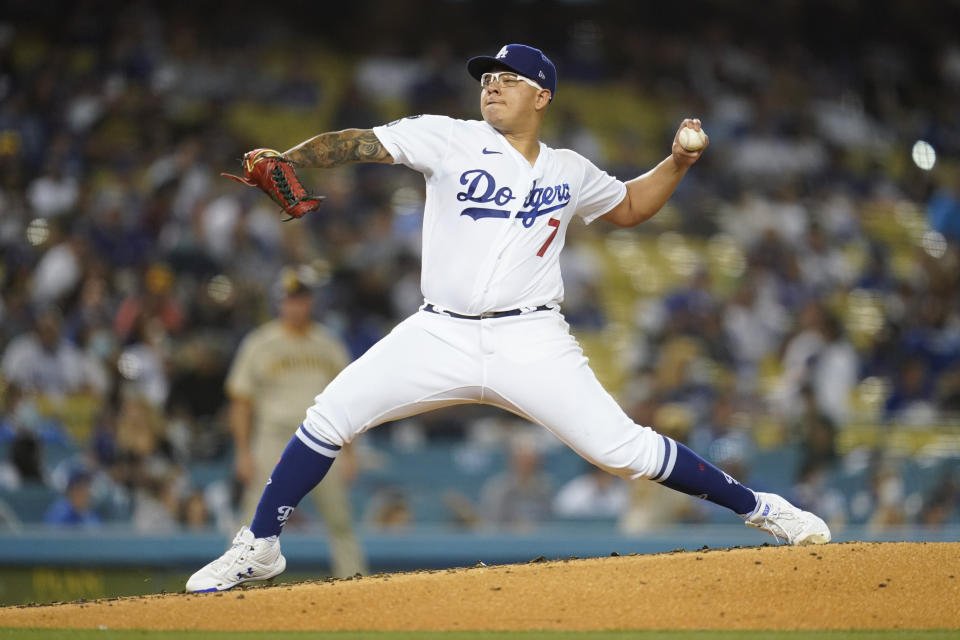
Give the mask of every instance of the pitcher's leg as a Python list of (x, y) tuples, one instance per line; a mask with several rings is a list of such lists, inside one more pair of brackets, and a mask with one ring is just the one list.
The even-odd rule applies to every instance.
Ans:
[(304, 444), (302, 440), (295, 436), (289, 441), (274, 469), (260, 497), (250, 528), (256, 538), (266, 538), (279, 535), (298, 504), (326, 475), (334, 461), (335, 457), (318, 453)]
[(700, 496), (729, 508), (739, 514), (748, 514), (755, 509), (757, 502), (755, 494), (682, 445), (648, 427), (635, 424), (597, 380), (574, 338), (567, 332), (565, 323), (542, 318), (494, 328), (497, 355), (491, 366), (490, 385), (505, 404), (547, 428), (586, 459), (616, 475), (632, 479), (648, 478), (685, 493)]
[(342, 371), (315, 399), (315, 403), (307, 409), (301, 434), (339, 447), (353, 440), (356, 435), (381, 423), (452, 405), (479, 401), (482, 374), (477, 346), (478, 327), (473, 323), (452, 320), (426, 312), (419, 312), (399, 325), (365, 354)]
[[(526, 416), (550, 430), (585, 458), (610, 472), (629, 478), (650, 478), (676, 490), (706, 499), (728, 508), (744, 518), (747, 524), (795, 545), (820, 544), (831, 541), (831, 534), (825, 522), (814, 514), (797, 508), (776, 494), (755, 493), (681, 444), (630, 421), (613, 399), (600, 385), (582, 357), (572, 350), (567, 350), (544, 366), (519, 363), (499, 366), (491, 378), (495, 380), (504, 407)], [(528, 380), (536, 380), (541, 384), (531, 385)]]
[(615, 475), (630, 479), (655, 476), (665, 457), (663, 438), (650, 428), (635, 424), (602, 387), (579, 353), (567, 353), (543, 363), (519, 363), (508, 359), (498, 364), (489, 377), (490, 387), (486, 399), (545, 427), (585, 459)]
[(476, 327), (421, 312), (404, 321), (360, 358), (344, 369), (317, 397), (274, 470), (261, 498), (251, 528), (258, 538), (280, 534), (280, 528), (306, 494), (321, 481), (343, 445), (363, 431), (386, 421), (419, 413), (435, 408), (474, 401), (479, 397), (480, 370), (476, 353)]
[[(503, 394), (508, 401), (532, 420), (544, 426), (589, 461), (610, 472), (630, 479), (647, 478), (679, 491), (706, 499), (726, 507), (741, 515), (751, 514), (758, 503), (754, 493), (683, 445), (646, 427), (635, 424), (603, 388), (585, 365), (586, 372), (558, 367), (555, 362), (548, 376), (554, 393), (547, 395), (526, 391), (522, 388)], [(556, 374), (564, 370), (568, 372), (566, 376)]]

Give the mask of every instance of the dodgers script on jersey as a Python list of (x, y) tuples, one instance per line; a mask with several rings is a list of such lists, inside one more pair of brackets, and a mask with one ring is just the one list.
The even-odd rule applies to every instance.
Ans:
[(443, 116), (427, 115), (402, 119), (372, 130), (397, 163), (421, 172), (426, 179), (421, 287), (427, 302), (462, 315), (558, 303), (564, 298), (559, 259), (569, 221), (577, 214), (587, 223), (610, 211), (626, 197), (626, 186), (572, 150), (556, 150), (540, 142), (540, 152), (533, 166), (495, 129), (485, 121), (462, 121)]

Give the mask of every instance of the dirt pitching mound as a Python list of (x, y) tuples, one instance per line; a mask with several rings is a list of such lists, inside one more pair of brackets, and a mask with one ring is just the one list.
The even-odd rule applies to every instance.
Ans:
[(171, 594), (37, 606), (0, 608), (0, 627), (106, 628), (236, 630), (389, 630), (814, 629), (925, 628), (960, 629), (960, 543), (847, 543), (812, 547), (761, 547), (558, 561), (372, 576), (359, 579), (243, 588), (220, 594)]

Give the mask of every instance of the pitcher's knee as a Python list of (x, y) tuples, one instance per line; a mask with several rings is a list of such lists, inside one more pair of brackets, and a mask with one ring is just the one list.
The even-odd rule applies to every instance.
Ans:
[(301, 429), (305, 431), (310, 435), (339, 448), (352, 441), (355, 434), (350, 424), (345, 411), (340, 410), (321, 395), (317, 397), (315, 403), (307, 409), (305, 418)]
[(656, 475), (660, 469), (664, 454), (663, 438), (650, 428), (637, 425), (633, 425), (629, 437), (612, 449), (608, 449), (598, 454), (595, 458), (589, 457), (590, 461), (612, 474), (630, 480), (641, 478), (650, 478)]

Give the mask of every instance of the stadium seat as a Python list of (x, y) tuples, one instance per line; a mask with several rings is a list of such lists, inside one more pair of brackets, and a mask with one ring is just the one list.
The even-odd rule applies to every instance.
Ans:
[(23, 524), (35, 524), (43, 522), (46, 511), (59, 495), (58, 490), (45, 486), (29, 485), (16, 490), (0, 490), (0, 499), (10, 507)]

